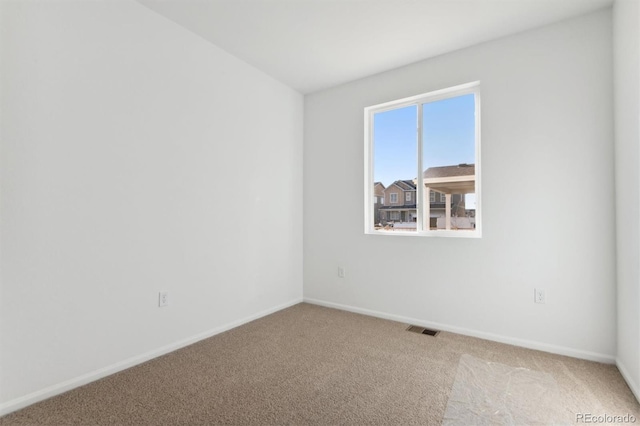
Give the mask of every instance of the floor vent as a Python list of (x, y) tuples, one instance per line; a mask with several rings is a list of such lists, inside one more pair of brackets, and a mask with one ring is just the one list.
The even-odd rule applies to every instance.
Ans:
[(441, 331), (429, 329), (422, 327), (411, 325), (405, 330), (412, 332), (436, 337), (440, 332)]

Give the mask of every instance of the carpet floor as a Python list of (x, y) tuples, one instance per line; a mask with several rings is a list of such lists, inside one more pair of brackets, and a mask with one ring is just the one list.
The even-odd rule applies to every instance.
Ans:
[[(184, 348), (0, 418), (0, 425), (288, 425), (439, 425), (453, 410), (446, 408), (455, 382), (457, 392), (466, 390), (459, 366), (462, 358), (473, 361), (472, 366), (494, 365), (493, 371), (531, 370), (527, 377), (542, 377), (554, 396), (535, 410), (553, 412), (558, 423), (576, 424), (580, 414), (619, 416), (632, 415), (640, 424), (640, 407), (615, 366), (576, 359), (445, 332), (434, 337), (407, 331), (405, 324), (302, 303)], [(478, 418), (477, 424), (509, 424), (507, 417)], [(482, 380), (503, 384), (500, 377)], [(478, 396), (471, 389), (464, 398)], [(447, 423), (455, 424), (457, 419), (448, 417)]]

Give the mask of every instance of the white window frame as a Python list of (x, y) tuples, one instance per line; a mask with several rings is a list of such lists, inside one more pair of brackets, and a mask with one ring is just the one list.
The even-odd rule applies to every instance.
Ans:
[(440, 195), (440, 203), (446, 203), (446, 195), (447, 194), (443, 193), (438, 194)]
[[(481, 185), (481, 134), (480, 81), (451, 87), (364, 108), (365, 179), (364, 216), (365, 234), (403, 236), (430, 236), (480, 238), (482, 234)], [(423, 180), (422, 153), (423, 146), (422, 115), (423, 104), (460, 96), (473, 93), (475, 102), (475, 191), (476, 205), (475, 220), (476, 226), (474, 230), (431, 230), (428, 223), (424, 225), (423, 210), (425, 191)], [(373, 222), (374, 212), (373, 196), (374, 124), (374, 114), (414, 105), (417, 107), (417, 167), (416, 171), (418, 177), (416, 197), (417, 211), (417, 232), (391, 232), (375, 229)]]
[(436, 199), (436, 195), (435, 191), (431, 190), (430, 191), (430, 195), (429, 193), (430, 199), (430, 203), (435, 203)]
[[(390, 193), (390, 201), (389, 199), (390, 204), (398, 204), (398, 194), (396, 193)], [(395, 202), (394, 200), (395, 197)]]
[(411, 192), (407, 191), (406, 193), (405, 191), (405, 202), (410, 202), (411, 200)]

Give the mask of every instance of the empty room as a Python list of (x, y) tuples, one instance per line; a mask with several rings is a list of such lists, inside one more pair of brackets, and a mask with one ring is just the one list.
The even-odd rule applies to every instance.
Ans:
[(0, 425), (160, 425), (164, 424), (321, 425), (628, 424), (640, 419), (640, 0), (0, 0)]

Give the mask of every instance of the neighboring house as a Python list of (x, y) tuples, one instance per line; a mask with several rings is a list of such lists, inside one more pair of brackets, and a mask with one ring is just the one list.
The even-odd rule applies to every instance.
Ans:
[(384, 191), (384, 204), (380, 208), (381, 222), (415, 222), (417, 219), (416, 196), (416, 186), (413, 180), (398, 180), (389, 185)]
[[(431, 167), (424, 172), (423, 181), (429, 192), (429, 204), (424, 214), (430, 218), (430, 228), (445, 228), (452, 223), (447, 224), (446, 217), (467, 217), (472, 218), (476, 215), (474, 210), (467, 210), (465, 204), (465, 194), (475, 193), (475, 164), (460, 164), (452, 166)], [(383, 187), (384, 201), (380, 208), (377, 203), (374, 209), (375, 223), (412, 223), (417, 221), (417, 188), (414, 180), (399, 180), (394, 182), (386, 188), (377, 181), (374, 188), (374, 195)], [(374, 197), (379, 202), (379, 194)]]
[(381, 223), (380, 211), (380, 207), (384, 204), (384, 194), (385, 186), (380, 182), (375, 182), (374, 185), (374, 223), (377, 224)]
[[(469, 164), (463, 163), (457, 165), (433, 167), (428, 168), (423, 174), (423, 181), (426, 190), (436, 193), (436, 197), (443, 201), (443, 206), (434, 206), (430, 203), (426, 204), (425, 215), (430, 218), (430, 227), (450, 229), (457, 226), (451, 223), (451, 217), (467, 217), (471, 218), (475, 217), (475, 210), (467, 210), (465, 204), (465, 194), (471, 194), (475, 193), (475, 164)], [(466, 222), (465, 228), (470, 226), (475, 220)]]

